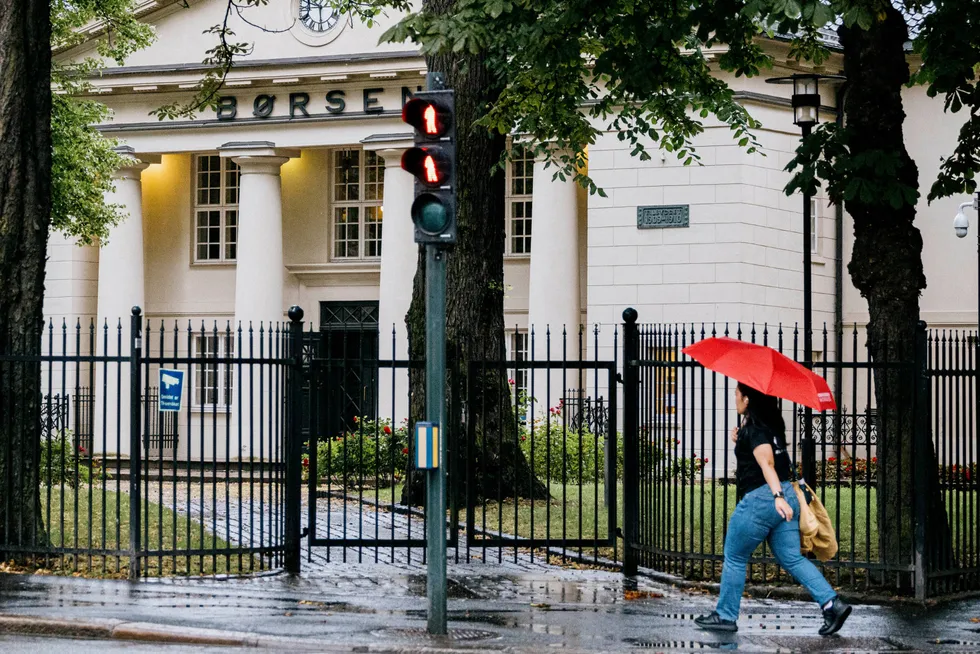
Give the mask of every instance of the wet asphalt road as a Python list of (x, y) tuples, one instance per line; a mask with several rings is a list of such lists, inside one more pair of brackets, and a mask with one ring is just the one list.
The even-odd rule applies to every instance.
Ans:
[[(237, 631), (303, 639), (314, 651), (318, 645), (355, 648), (382, 645), (409, 649), (435, 645), (460, 649), (539, 652), (556, 650), (599, 652), (648, 651), (708, 651), (712, 650), (825, 652), (980, 651), (980, 613), (980, 601), (967, 601), (931, 608), (857, 606), (841, 637), (823, 638), (815, 635), (821, 620), (814, 604), (781, 600), (745, 600), (738, 635), (712, 635), (694, 627), (693, 617), (711, 609), (715, 598), (684, 593), (641, 578), (638, 589), (649, 595), (638, 599), (625, 599), (623, 576), (616, 573), (566, 570), (518, 575), (492, 575), (486, 566), (451, 570), (450, 628), (453, 638), (437, 642), (425, 635), (424, 575), (394, 574), (390, 567), (335, 566), (302, 579), (279, 575), (239, 580), (103, 581), (53, 577), (0, 577), (0, 613), (83, 619), (102, 618)], [(107, 649), (98, 643), (79, 641), (66, 650), (60, 640), (10, 639), (0, 642), (1, 651), (91, 651)], [(112, 647), (144, 652), (144, 645), (112, 643)]]

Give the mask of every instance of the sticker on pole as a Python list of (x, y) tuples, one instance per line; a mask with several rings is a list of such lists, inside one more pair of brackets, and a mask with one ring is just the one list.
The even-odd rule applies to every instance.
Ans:
[(418, 422), (416, 425), (416, 437), (415, 441), (416, 455), (416, 469), (437, 469), (439, 466), (439, 428), (438, 424), (427, 422)]
[(159, 412), (179, 412), (181, 409), (183, 391), (184, 371), (168, 369), (159, 369)]

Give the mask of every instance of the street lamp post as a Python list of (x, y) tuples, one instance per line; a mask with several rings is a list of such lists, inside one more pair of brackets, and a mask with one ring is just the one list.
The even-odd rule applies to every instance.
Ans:
[[(813, 128), (819, 121), (820, 98), (819, 83), (820, 79), (835, 80), (843, 80), (843, 76), (833, 76), (814, 74), (797, 74), (792, 76), (767, 79), (767, 83), (793, 85), (792, 103), (793, 113), (793, 122), (801, 128), (803, 141), (809, 137)], [(803, 220), (803, 283), (804, 363), (810, 369), (813, 365), (812, 282), (812, 212), (811, 208), (812, 194), (805, 190), (804, 195)], [(812, 409), (805, 407), (802, 441), (803, 478), (810, 484), (815, 483), (815, 441), (812, 435)]]

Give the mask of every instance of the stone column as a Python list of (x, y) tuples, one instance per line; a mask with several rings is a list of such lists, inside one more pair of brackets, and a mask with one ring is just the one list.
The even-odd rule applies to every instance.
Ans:
[[(391, 148), (378, 151), (385, 161), (381, 268), (380, 277), (379, 327), (379, 356), (381, 360), (408, 360), (408, 340), (405, 319), (412, 297), (413, 283), (418, 261), (418, 247), (414, 241), (414, 228), (409, 211), (414, 197), (414, 177), (399, 166), (404, 148)], [(395, 425), (408, 416), (408, 369), (382, 368), (379, 372), (379, 417), (390, 417)]]
[[(106, 203), (120, 205), (125, 216), (119, 224), (111, 228), (108, 238), (100, 247), (98, 283), (96, 349), (99, 354), (128, 357), (130, 353), (132, 307), (138, 306), (145, 310), (143, 224), (141, 173), (152, 163), (159, 163), (160, 156), (137, 155), (132, 147), (122, 146), (116, 149), (124, 158), (125, 163), (115, 174), (113, 191), (106, 194)], [(95, 366), (96, 383), (93, 392), (96, 398), (92, 447), (96, 451), (129, 453), (130, 404), (129, 365), (122, 363)], [(89, 385), (81, 381), (80, 386)]]
[[(546, 361), (550, 353), (551, 361), (574, 360), (579, 359), (580, 287), (577, 186), (571, 179), (551, 180), (556, 168), (545, 169), (543, 161), (534, 162), (532, 208), (533, 214), (529, 290), (529, 327), (534, 329), (533, 347), (529, 342), (529, 354), (537, 361)], [(550, 394), (547, 387), (548, 375), (537, 374), (534, 379), (536, 406), (541, 410), (556, 406), (563, 396), (573, 396), (579, 386), (578, 372), (568, 371), (564, 378), (560, 371), (550, 375)]]
[[(261, 338), (265, 340), (264, 353), (270, 353), (268, 329), (273, 331), (285, 322), (283, 240), (282, 231), (281, 166), (291, 158), (300, 156), (298, 151), (278, 149), (270, 142), (227, 143), (219, 148), (221, 157), (230, 157), (241, 168), (237, 238), (235, 312), (234, 330), (240, 325), (242, 330), (241, 355), (259, 357)], [(256, 366), (243, 366), (240, 377), (236, 374), (236, 383), (242, 385), (233, 391), (235, 404), (240, 393), (242, 401), (231, 418), (240, 421), (242, 440), (240, 456), (256, 460), (269, 458), (272, 436), (277, 433), (274, 423), (274, 399), (271, 395), (271, 369)], [(233, 425), (232, 432), (238, 434), (238, 427)], [(229, 452), (231, 458), (237, 453)]]
[(250, 321), (257, 330), (261, 323), (267, 326), (284, 321), (283, 281), (285, 273), (282, 249), (282, 209), (280, 169), (291, 157), (299, 157), (298, 151), (277, 149), (269, 142), (227, 143), (219, 148), (221, 157), (230, 157), (241, 169), (237, 239), (236, 291), (235, 300), (235, 321), (246, 330)]

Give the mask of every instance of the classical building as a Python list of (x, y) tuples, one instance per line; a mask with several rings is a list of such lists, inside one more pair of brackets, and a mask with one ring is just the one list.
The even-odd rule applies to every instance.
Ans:
[[(226, 2), (158, 0), (141, 4), (142, 18), (156, 28), (157, 42), (92, 80), (94, 92), (114, 113), (101, 130), (120, 141), (130, 163), (118, 173), (113, 200), (129, 214), (103, 247), (83, 247), (52, 233), (44, 310), (51, 318), (114, 323), (138, 304), (149, 320), (223, 326), (284, 320), (288, 306), (301, 305), (326, 342), (340, 338), (382, 358), (405, 356), (404, 317), (409, 304), (417, 255), (409, 212), (414, 182), (398, 163), (412, 136), (400, 118), (401, 105), (424, 83), (425, 62), (410, 45), (376, 44), (386, 24), (369, 29), (327, 9), (309, 11), (301, 0), (284, 0), (253, 11), (249, 20), (273, 31), (261, 31), (231, 16), (236, 38), (254, 43), (254, 50), (230, 71), (217, 111), (203, 111), (192, 119), (159, 120), (149, 112), (164, 104), (190, 98), (206, 67), (200, 63), (215, 39), (203, 30), (223, 20)], [(590, 195), (571, 183), (556, 181), (530, 158), (519, 158), (507, 167), (505, 309), (512, 355), (528, 356), (528, 331), (599, 326), (601, 358), (612, 357), (612, 332), (626, 306), (637, 308), (641, 322), (798, 323), (802, 318), (802, 198), (782, 192), (790, 176), (784, 169), (799, 141), (786, 87), (731, 77), (737, 96), (764, 125), (757, 134), (766, 156), (745, 154), (724, 125), (711, 122), (696, 141), (703, 165), (684, 166), (673, 156), (655, 152), (651, 161), (640, 161), (609, 131), (588, 152), (588, 172), (608, 195)], [(922, 298), (922, 317), (935, 327), (977, 325), (977, 252), (971, 240), (956, 240), (950, 223), (962, 198), (920, 204), (917, 223), (923, 234), (929, 287)], [(820, 195), (812, 200), (814, 324), (864, 324), (868, 311), (846, 272), (852, 230), (847, 217)], [(951, 151), (961, 121), (918, 88), (906, 90), (906, 141), (926, 187), (937, 172), (940, 156)], [(220, 374), (201, 380), (191, 403), (197, 410), (222, 401)], [(788, 42), (766, 41), (777, 63), (771, 77), (808, 70), (788, 57)], [(196, 353), (223, 352), (234, 344), (202, 333), (190, 343)], [(821, 119), (835, 120), (835, 88), (825, 85)], [(95, 28), (92, 41), (58, 57), (90, 56), (100, 32)], [(843, 63), (836, 52), (819, 71), (839, 74)]]

